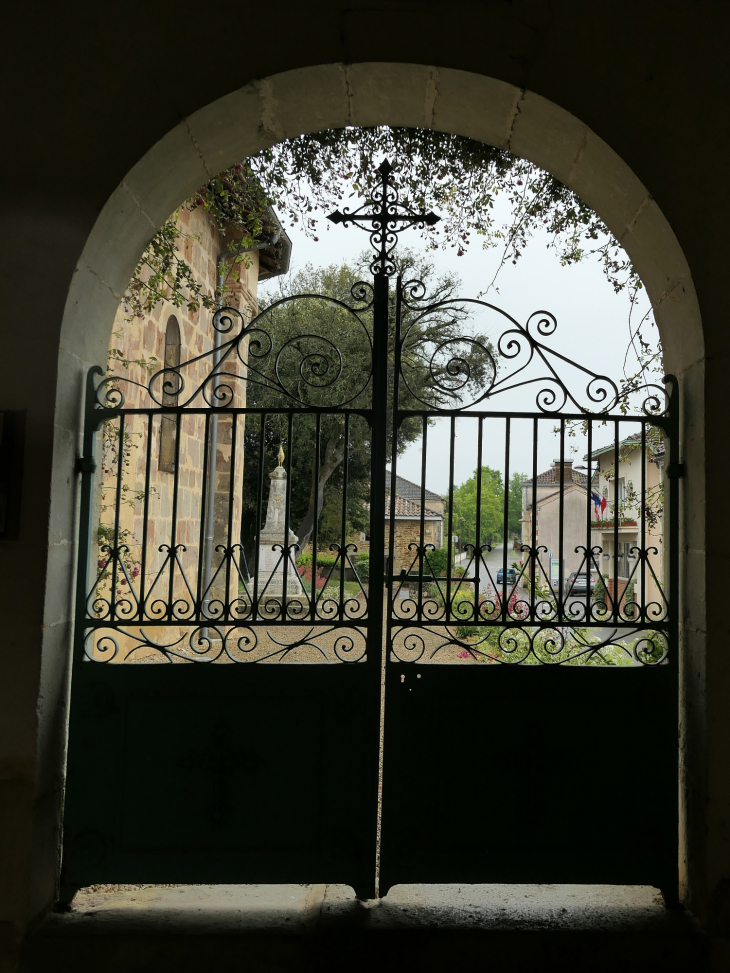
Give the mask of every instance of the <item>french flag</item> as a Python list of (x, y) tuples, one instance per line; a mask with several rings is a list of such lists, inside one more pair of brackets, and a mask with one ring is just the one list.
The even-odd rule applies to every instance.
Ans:
[(599, 495), (596, 491), (592, 491), (592, 497), (594, 505), (596, 517), (597, 519), (599, 516), (599, 509), (601, 516), (606, 509), (607, 503), (606, 498)]

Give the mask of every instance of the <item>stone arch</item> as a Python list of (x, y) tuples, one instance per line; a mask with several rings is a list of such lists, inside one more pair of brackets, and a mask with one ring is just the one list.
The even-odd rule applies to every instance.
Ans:
[[(325, 64), (292, 70), (248, 84), (182, 120), (132, 168), (102, 209), (77, 265), (65, 309), (60, 342), (53, 479), (65, 487), (53, 493), (50, 533), (76, 543), (72, 466), (68, 443), (79, 436), (81, 420), (80, 393), (87, 367), (104, 361), (113, 317), (137, 259), (154, 233), (179, 203), (216, 172), (266, 146), (301, 133), (353, 125), (419, 126), (464, 135), (507, 149), (543, 167), (576, 192), (602, 217), (631, 257), (651, 297), (664, 345), (666, 367), (680, 377), (683, 406), (683, 442), (686, 471), (682, 546), (684, 553), (684, 599), (682, 607), (685, 657), (701, 658), (704, 650), (704, 342), (699, 308), (690, 270), (676, 236), (648, 190), (612, 148), (572, 114), (538, 94), (483, 75), (431, 66), (395, 63)], [(682, 689), (689, 699), (684, 708), (692, 712), (691, 698), (701, 699), (700, 675), (688, 675)], [(685, 846), (705, 825), (685, 820)], [(43, 654), (47, 656), (59, 634), (49, 633)], [(50, 577), (63, 576), (49, 563)], [(689, 856), (683, 849), (680, 862)]]
[[(100, 358), (111, 306), (115, 306), (146, 243), (178, 204), (212, 175), (236, 161), (278, 141), (308, 132), (351, 125), (387, 124), (424, 127), (465, 135), (509, 150), (542, 167), (579, 194), (602, 217), (630, 255), (650, 294), (664, 342), (668, 368), (679, 373), (702, 356), (703, 340), (699, 309), (687, 263), (674, 233), (647, 188), (611, 148), (575, 116), (537, 94), (494, 79), (462, 71), (417, 65), (367, 63), (351, 65), (333, 64), (288, 71), (248, 85), (190, 115), (162, 139), (133, 167), (105, 205), (85, 245), (71, 288), (62, 327), (61, 345), (65, 351), (95, 351), (94, 361)], [(79, 329), (87, 339), (80, 346)]]

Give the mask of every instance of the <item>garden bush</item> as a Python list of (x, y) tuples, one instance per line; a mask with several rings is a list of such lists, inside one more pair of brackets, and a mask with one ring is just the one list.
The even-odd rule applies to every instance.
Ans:
[[(337, 559), (337, 552), (317, 551), (317, 567), (329, 569), (334, 566)], [(307, 567), (312, 565), (312, 555), (311, 551), (301, 555), (297, 560), (297, 565)]]
[(445, 572), (448, 566), (448, 553), (447, 548), (436, 548), (438, 549), (426, 551), (426, 558), (424, 561), (424, 573), (427, 573), (429, 565), (435, 577), (439, 577), (442, 571)]

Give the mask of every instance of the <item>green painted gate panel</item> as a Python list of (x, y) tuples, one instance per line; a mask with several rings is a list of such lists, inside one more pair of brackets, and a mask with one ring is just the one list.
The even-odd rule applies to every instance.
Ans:
[(438, 883), (643, 884), (676, 892), (678, 843), (677, 797), (676, 668), (513, 667), (475, 664), (408, 667), (404, 680), (391, 678), (387, 683), (380, 894), (396, 883)]
[(376, 812), (373, 783), (377, 778), (377, 727), (379, 700), (366, 666), (323, 667), (306, 665), (255, 667), (217, 666), (100, 666), (86, 663), (75, 672), (73, 716), (70, 735), (65, 828), (64, 884), (74, 886), (104, 883), (279, 883), (338, 882), (351, 885), (364, 896), (373, 895)]

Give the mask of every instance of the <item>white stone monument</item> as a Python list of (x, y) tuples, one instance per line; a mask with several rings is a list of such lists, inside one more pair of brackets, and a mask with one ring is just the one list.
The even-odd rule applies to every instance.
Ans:
[[(284, 592), (284, 561), (287, 556), (285, 548), (285, 519), (287, 484), (287, 474), (283, 467), (284, 451), (280, 445), (278, 458), (280, 463), (275, 470), (269, 474), (271, 483), (265, 522), (259, 541), (259, 579), (258, 590), (260, 607), (264, 609), (263, 614), (265, 618), (268, 614), (265, 610), (266, 602), (273, 601), (289, 605), (294, 601), (302, 604), (303, 612), (296, 611), (296, 615), (304, 614), (308, 605), (308, 598), (301, 583), (299, 575), (293, 563), (294, 559), (290, 553), (287, 567), (286, 592)], [(298, 537), (289, 529), (289, 546), (296, 544)]]

